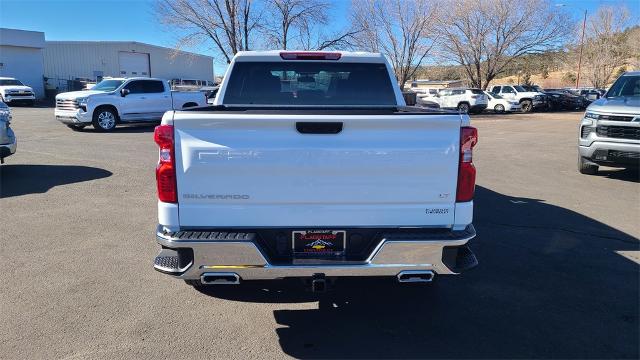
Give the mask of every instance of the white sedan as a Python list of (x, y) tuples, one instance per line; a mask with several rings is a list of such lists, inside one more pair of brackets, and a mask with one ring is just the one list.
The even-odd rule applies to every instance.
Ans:
[(488, 98), (488, 103), (487, 110), (492, 110), (497, 113), (519, 111), (521, 110), (521, 106), (519, 102), (507, 99), (499, 95), (486, 91), (485, 92)]

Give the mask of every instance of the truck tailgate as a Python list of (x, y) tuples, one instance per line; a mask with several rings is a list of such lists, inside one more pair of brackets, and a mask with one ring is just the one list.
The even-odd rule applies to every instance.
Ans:
[[(448, 226), (454, 223), (455, 198), (459, 155), (460, 118), (459, 114), (381, 115), (342, 115), (268, 114), (176, 112), (173, 125), (175, 130), (179, 219), (181, 227), (259, 227)], [(343, 123), (342, 131), (335, 134), (300, 133), (295, 124), (304, 122)]]

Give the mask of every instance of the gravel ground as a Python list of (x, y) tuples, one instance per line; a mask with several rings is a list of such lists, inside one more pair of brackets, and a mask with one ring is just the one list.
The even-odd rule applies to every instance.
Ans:
[(202, 293), (151, 269), (158, 248), (153, 238), (156, 221), (154, 168), (157, 156), (150, 126), (122, 128), (113, 133), (73, 132), (54, 120), (52, 108), (14, 108), (13, 127), (19, 139), (18, 152), (0, 167), (0, 209), (2, 229), (0, 312), (0, 357), (10, 359), (229, 358), (639, 358), (639, 288), (640, 186), (637, 172), (604, 168), (598, 176), (581, 175), (576, 171), (578, 113), (560, 113), (475, 116), (472, 121), (481, 133), (475, 160), (479, 173), (476, 201), (476, 227), (479, 235), (471, 244), (480, 261), (479, 267), (460, 276), (441, 278), (431, 286), (400, 286), (390, 281), (339, 282), (335, 291), (319, 296), (303, 291), (297, 282), (256, 283)]

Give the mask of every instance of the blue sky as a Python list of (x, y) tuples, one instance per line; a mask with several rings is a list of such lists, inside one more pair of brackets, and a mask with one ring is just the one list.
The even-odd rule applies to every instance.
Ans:
[[(177, 36), (158, 25), (153, 12), (155, 1), (151, 0), (0, 0), (0, 27), (40, 31), (44, 32), (47, 40), (112, 40), (135, 41), (170, 47), (176, 44)], [(577, 19), (585, 9), (592, 13), (601, 5), (626, 4), (636, 22), (640, 17), (640, 0), (558, 0), (553, 2), (566, 4), (566, 9), (571, 10)], [(335, 5), (332, 18), (336, 19), (334, 28), (344, 27), (349, 18), (346, 16), (351, 0), (333, 0)], [(216, 55), (206, 45), (190, 50), (209, 55)], [(514, 0), (514, 5), (518, 2), (527, 0)]]

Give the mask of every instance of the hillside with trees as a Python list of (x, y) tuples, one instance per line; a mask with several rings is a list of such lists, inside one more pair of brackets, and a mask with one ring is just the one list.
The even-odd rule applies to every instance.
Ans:
[[(206, 46), (219, 55), (219, 60), (229, 61), (237, 51), (269, 49), (312, 50), (346, 50), (382, 52), (392, 65), (401, 86), (414, 79), (451, 80), (463, 79), (469, 86), (485, 89), (491, 82), (520, 83), (535, 83), (547, 87), (575, 86), (580, 52), (582, 22), (571, 17), (566, 8), (545, 0), (528, 0), (515, 6), (512, 0), (352, 0), (347, 14), (335, 14), (335, 4), (327, 0), (160, 0), (155, 12), (159, 21), (180, 38), (176, 48)], [(619, 73), (640, 67), (640, 27), (637, 23), (637, 14), (633, 15), (623, 6), (602, 6), (587, 18), (581, 59), (580, 86), (606, 87)], [(330, 21), (337, 16), (350, 20), (340, 27)]]

